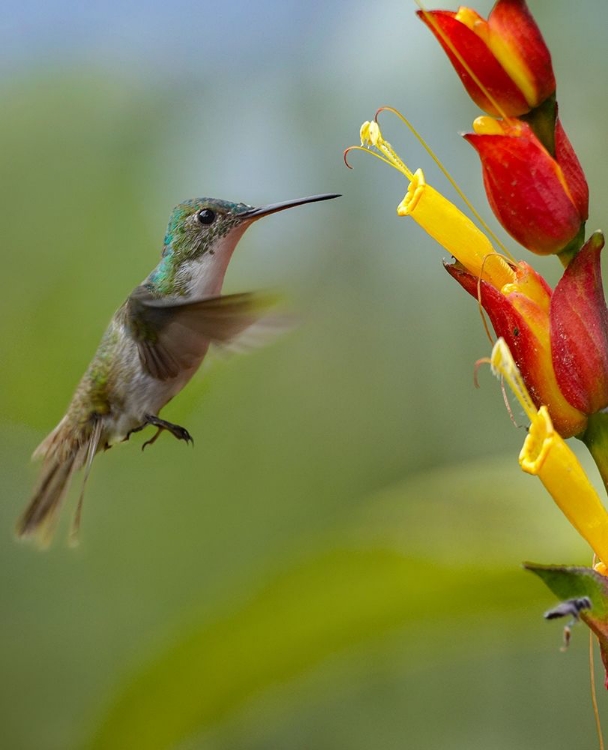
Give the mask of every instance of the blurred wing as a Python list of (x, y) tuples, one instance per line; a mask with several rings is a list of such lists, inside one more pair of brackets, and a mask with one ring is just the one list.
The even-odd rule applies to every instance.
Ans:
[(154, 379), (165, 380), (176, 377), (182, 370), (190, 368), (198, 363), (211, 343), (228, 344), (259, 320), (275, 300), (269, 296), (246, 293), (206, 298), (192, 302), (178, 303), (155, 299), (144, 290), (138, 290), (132, 294), (127, 303), (128, 325), (136, 342), (143, 367)]
[(271, 344), (281, 336), (294, 329), (300, 321), (292, 314), (288, 314), (283, 311), (279, 312), (273, 311), (261, 316), (248, 327), (229, 340), (222, 342), (214, 341), (214, 352), (220, 355), (245, 354)]

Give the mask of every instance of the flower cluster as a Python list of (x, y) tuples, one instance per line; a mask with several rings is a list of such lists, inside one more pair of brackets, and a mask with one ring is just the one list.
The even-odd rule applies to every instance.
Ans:
[(598, 636), (608, 672), (608, 524), (608, 513), (565, 439), (576, 435), (586, 443), (608, 488), (608, 313), (602, 284), (600, 258), (605, 239), (600, 231), (585, 237), (589, 195), (584, 172), (558, 117), (555, 80), (550, 54), (524, 0), (498, 0), (486, 21), (471, 9), (461, 7), (457, 12), (421, 10), (417, 13), (442, 45), (470, 97), (486, 114), (475, 119), (472, 132), (464, 136), (480, 157), (487, 199), (498, 221), (516, 241), (537, 255), (557, 255), (565, 270), (555, 289), (526, 261), (515, 261), (448, 200), (426, 182), (423, 170), (411, 171), (384, 138), (376, 119), (361, 126), (361, 145), (352, 148), (368, 151), (401, 172), (408, 181), (407, 193), (397, 209), (398, 215), (411, 217), (454, 258), (444, 268), (484, 309), (498, 338), (490, 361), (494, 372), (511, 386), (532, 424), (520, 456), (521, 469), (539, 477), (569, 521), (588, 542), (601, 562), (595, 569), (530, 566), (557, 594), (588, 595), (594, 610), (580, 615)]
[(399, 215), (412, 217), (453, 256), (456, 262), (444, 264), (447, 271), (468, 292), (480, 301), (498, 336), (503, 338), (511, 350), (536, 407), (546, 406), (556, 429), (564, 437), (584, 435), (590, 417), (608, 406), (608, 310), (604, 299), (600, 266), (600, 254), (604, 243), (602, 233), (594, 233), (571, 261), (554, 291), (529, 263), (507, 260), (497, 252), (490, 241), (466, 215), (426, 182), (422, 169), (412, 173), (383, 137), (378, 122), (364, 122), (360, 132), (362, 146), (374, 149), (384, 160), (403, 174), (409, 182), (407, 193), (397, 209)]
[(456, 255), (456, 263), (445, 266), (449, 274), (482, 303), (497, 335), (505, 339), (537, 408), (546, 406), (556, 429), (564, 437), (585, 436), (590, 419), (608, 406), (608, 314), (601, 279), (600, 255), (605, 240), (598, 231), (585, 242), (585, 223), (588, 213), (589, 192), (584, 173), (557, 114), (556, 85), (549, 50), (524, 0), (498, 0), (486, 21), (471, 9), (461, 8), (456, 12), (419, 10), (418, 15), (439, 40), (471, 98), (488, 114), (475, 119), (472, 132), (464, 136), (480, 156), (486, 195), (496, 217), (513, 238), (535, 254), (557, 254), (566, 268), (554, 291), (527, 262), (510, 263), (499, 283), (487, 273), (473, 268)]
[(477, 151), (481, 160), (487, 197), (497, 218), (514, 239), (532, 252), (540, 254), (560, 254), (574, 251), (580, 246), (588, 213), (588, 188), (583, 171), (558, 117), (555, 95), (556, 86), (549, 51), (523, 0), (498, 0), (486, 22), (472, 9), (461, 8), (455, 13), (444, 11), (419, 11), (419, 16), (430, 28), (443, 46), (469, 94), (478, 106), (490, 115), (479, 117), (473, 124), (474, 132), (466, 135), (466, 139)]

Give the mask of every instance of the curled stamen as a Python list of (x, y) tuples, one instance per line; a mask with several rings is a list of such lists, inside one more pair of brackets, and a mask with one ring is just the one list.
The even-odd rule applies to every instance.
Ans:
[(362, 151), (371, 155), (377, 158), (390, 166), (394, 167), (394, 164), (380, 154), (368, 147), (360, 146), (351, 146), (345, 149), (343, 156), (346, 165), (349, 169), (353, 168), (347, 160), (347, 156), (351, 151), (356, 150)]
[(355, 150), (361, 148), (352, 146), (347, 148), (346, 148), (343, 153), (343, 159), (345, 164), (349, 169), (353, 169), (352, 165), (349, 164), (347, 157), (350, 151)]
[(377, 109), (373, 120), (377, 122), (378, 117), (383, 111), (390, 112), (399, 118), (403, 124), (407, 127), (436, 164), (479, 224), (501, 250), (503, 255), (514, 263), (514, 259), (504, 244), (479, 213), (436, 154), (410, 121), (397, 109), (389, 106), (384, 106)]
[(478, 379), (478, 375), (479, 371), (483, 365), (487, 364), (491, 365), (491, 359), (488, 357), (478, 359), (475, 363), (474, 368), (473, 379), (475, 388), (480, 388), (480, 384)]

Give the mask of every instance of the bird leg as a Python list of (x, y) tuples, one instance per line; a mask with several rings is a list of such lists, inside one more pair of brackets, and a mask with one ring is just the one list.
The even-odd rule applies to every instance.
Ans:
[(193, 444), (193, 439), (189, 432), (184, 428), (178, 425), (169, 422), (154, 415), (146, 415), (143, 423), (129, 432), (128, 438), (131, 433), (138, 432), (144, 429), (147, 425), (152, 425), (158, 428), (156, 434), (142, 445), (142, 451), (147, 446), (153, 444), (164, 430), (168, 431), (176, 438), (187, 442)]
[(160, 427), (158, 427), (156, 432), (152, 438), (147, 440), (143, 443), (141, 448), (142, 452), (148, 445), (150, 445), (154, 444), (160, 435), (164, 430)]

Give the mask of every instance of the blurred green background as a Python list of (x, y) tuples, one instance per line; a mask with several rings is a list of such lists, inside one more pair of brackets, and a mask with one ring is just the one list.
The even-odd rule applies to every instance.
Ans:
[[(533, 478), (520, 475), (516, 459), (525, 434), (510, 423), (497, 382), (483, 369), (480, 390), (473, 389), (473, 362), (490, 352), (475, 305), (441, 269), (442, 250), (394, 211), (406, 188), (400, 175), (355, 152), (350, 173), (342, 163), (342, 149), (358, 140), (359, 125), (382, 105), (394, 105), (410, 117), (491, 224), (475, 155), (458, 136), (478, 113), (409, 2), (159, 2), (139, 0), (103, 3), (6, 2), (0, 33), (0, 214), (3, 238), (0, 392), (0, 460), (3, 499), (0, 512), (0, 747), (14, 750), (157, 748), (204, 750), (422, 748), (564, 748), (596, 746), (589, 695), (588, 631), (577, 627), (569, 653), (560, 653), (561, 625), (541, 620), (555, 599), (519, 565), (524, 560), (588, 564), (591, 555)], [(68, 550), (65, 541), (74, 492), (53, 547), (45, 553), (14, 541), (11, 530), (36, 478), (29, 454), (60, 418), (113, 310), (156, 263), (171, 206), (190, 196), (209, 195), (258, 205), (324, 191), (343, 192), (341, 200), (286, 212), (254, 226), (239, 245), (227, 277), (225, 290), (283, 289), (303, 324), (271, 347), (242, 357), (210, 358), (200, 375), (162, 414), (193, 432), (194, 450), (165, 437), (142, 455), (143, 434), (96, 460), (86, 496), (81, 546)], [(602, 226), (608, 196), (604, 37), (608, 8), (602, 1), (532, 0), (530, 4), (553, 52), (561, 115), (588, 175), (592, 198), (590, 229)], [(385, 115), (384, 132), (412, 168), (424, 166), (428, 180), (451, 196), (446, 184), (395, 118)], [(553, 282), (559, 275), (556, 261), (534, 261)], [(607, 726), (606, 694), (599, 702)]]

